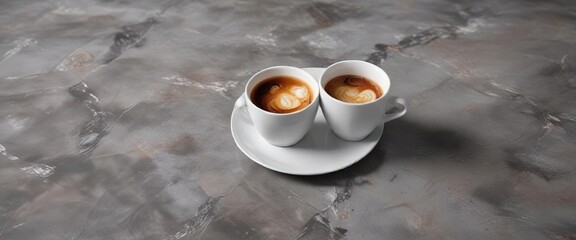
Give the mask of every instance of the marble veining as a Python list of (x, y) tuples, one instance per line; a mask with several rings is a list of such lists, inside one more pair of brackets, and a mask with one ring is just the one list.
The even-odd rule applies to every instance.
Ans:
[[(534, 1), (530, 0), (488, 0), (354, 1), (201, 1), (168, 0), (152, 1), (98, 0), (0, 1), (0, 205), (0, 239), (438, 239), (576, 239), (576, 73), (576, 4), (571, 0)], [(388, 123), (376, 148), (360, 162), (338, 172), (317, 176), (293, 176), (272, 172), (249, 160), (236, 146), (230, 132), (230, 117), (234, 103), (252, 74), (268, 66), (324, 67), (344, 59), (366, 60), (383, 68), (391, 78), (391, 93), (408, 100), (408, 115)]]

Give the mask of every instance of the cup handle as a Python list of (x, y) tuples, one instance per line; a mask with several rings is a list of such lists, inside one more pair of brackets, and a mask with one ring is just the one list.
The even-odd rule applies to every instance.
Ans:
[(388, 122), (396, 119), (406, 114), (407, 110), (407, 104), (405, 100), (402, 98), (393, 96), (388, 99), (387, 100), (387, 106), (390, 106), (390, 104), (395, 105), (400, 105), (403, 107), (400, 109), (394, 109), (394, 111), (390, 113), (385, 113), (384, 118), (384, 122)]
[(247, 108), (246, 95), (244, 92), (240, 97), (236, 100), (234, 108), (236, 109), (236, 108), (245, 112), (250, 116)]
[(245, 93), (244, 93), (236, 100), (235, 104), (235, 108), (241, 108), (246, 106), (246, 100)]

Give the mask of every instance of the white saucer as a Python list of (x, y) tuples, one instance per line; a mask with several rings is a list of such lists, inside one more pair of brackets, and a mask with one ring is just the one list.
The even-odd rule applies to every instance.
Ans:
[[(320, 107), (314, 121), (314, 125), (308, 133), (301, 141), (294, 145), (289, 147), (278, 147), (270, 144), (262, 137), (258, 133), (248, 115), (246, 110), (235, 108), (232, 113), (231, 120), (231, 131), (236, 144), (242, 152), (255, 162), (263, 166), (272, 170), (284, 173), (296, 175), (315, 175), (333, 172), (347, 167), (359, 161), (365, 156), (376, 146), (383, 132), (383, 125), (376, 128), (368, 137), (363, 140), (354, 142), (342, 140), (332, 133), (324, 117)], [(309, 73), (318, 81), (325, 69), (323, 68), (304, 68), (305, 71)]]

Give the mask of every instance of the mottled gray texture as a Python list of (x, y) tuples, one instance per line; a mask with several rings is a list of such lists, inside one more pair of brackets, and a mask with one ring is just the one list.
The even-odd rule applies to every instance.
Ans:
[[(538, 239), (576, 239), (576, 3), (572, 0), (499, 0), (343, 1), (186, 1), (64, 0), (60, 1), (0, 0), (0, 239)], [(387, 125), (381, 142), (365, 159), (347, 169), (323, 176), (301, 177), (275, 173), (252, 162), (237, 149), (230, 133), (230, 116), (234, 102), (252, 73), (269, 66), (324, 67), (343, 59), (362, 59), (378, 64), (392, 76), (392, 93), (409, 100), (409, 114)]]

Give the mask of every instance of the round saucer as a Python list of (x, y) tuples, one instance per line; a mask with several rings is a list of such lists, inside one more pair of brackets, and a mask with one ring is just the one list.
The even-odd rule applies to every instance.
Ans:
[[(332, 133), (323, 115), (321, 108), (318, 111), (311, 129), (303, 139), (295, 145), (288, 147), (280, 147), (269, 144), (263, 137), (259, 135), (245, 109), (235, 108), (232, 113), (231, 120), (231, 131), (236, 144), (242, 152), (255, 162), (263, 166), (272, 170), (284, 173), (296, 175), (315, 175), (333, 172), (347, 167), (359, 161), (365, 156), (376, 146), (383, 132), (383, 125), (378, 127), (366, 138), (360, 141), (346, 141), (339, 138)], [(305, 71), (309, 73), (318, 81), (325, 68), (304, 68)]]

